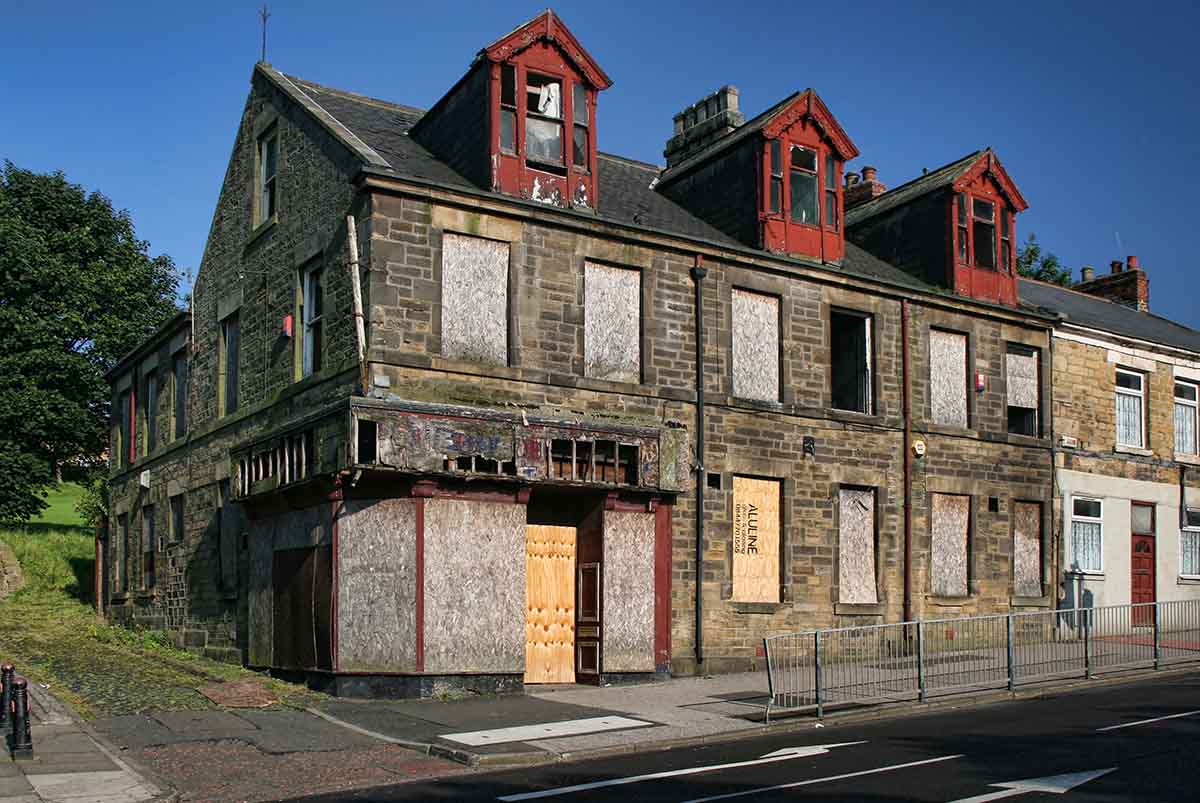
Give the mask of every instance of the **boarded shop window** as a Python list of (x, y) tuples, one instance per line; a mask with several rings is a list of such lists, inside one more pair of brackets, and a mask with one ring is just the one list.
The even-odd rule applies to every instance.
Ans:
[(1039, 407), (1039, 363), (1037, 350), (1010, 343), (1006, 355), (1007, 404), (1008, 432), (1035, 437), (1039, 435), (1038, 411)]
[(1014, 516), (1014, 592), (1017, 596), (1030, 597), (1040, 597), (1042, 593), (1042, 542), (1041, 533), (1042, 507), (1040, 503), (1032, 502), (1015, 502), (1013, 506)]
[(142, 588), (149, 591), (155, 587), (155, 558), (157, 551), (157, 540), (155, 514), (155, 507), (151, 505), (142, 507), (142, 517), (143, 537)]
[(594, 378), (633, 383), (640, 382), (640, 330), (641, 310), (640, 305), (641, 283), (640, 271), (600, 265), (589, 262), (585, 264), (584, 335), (584, 362), (585, 376)]
[(441, 335), (443, 355), (449, 358), (498, 365), (507, 365), (507, 332), (509, 244), (491, 240), (448, 233), (443, 238), (442, 263)]
[(1175, 384), (1174, 399), (1175, 450), (1177, 453), (1194, 455), (1198, 453), (1198, 421), (1200, 386), (1194, 383), (1178, 381)]
[(1102, 572), (1102, 545), (1103, 541), (1102, 520), (1102, 504), (1100, 500), (1075, 497), (1072, 501), (1071, 536), (1071, 561), (1070, 570), (1080, 572)]
[(733, 533), (732, 554), (733, 601), (774, 603), (779, 602), (780, 570), (780, 521), (781, 481), (768, 480), (734, 476), (733, 481)]
[(780, 315), (779, 298), (734, 288), (732, 292), (732, 313), (733, 391), (735, 396), (746, 399), (776, 402), (780, 400)]
[(872, 413), (872, 316), (850, 311), (832, 311), (830, 318), (831, 379), (832, 405), (833, 409)]
[(931, 330), (929, 343), (930, 351), (930, 410), (933, 423), (963, 427), (968, 426), (967, 377), (967, 335), (959, 333)]
[(1145, 443), (1144, 434), (1145, 409), (1144, 400), (1144, 376), (1138, 372), (1121, 369), (1116, 369), (1116, 440), (1118, 444), (1142, 449)]
[(332, 549), (327, 546), (274, 551), (272, 571), (274, 611), (273, 643), (273, 664), (286, 668), (330, 669), (332, 665), (331, 632), (330, 622), (332, 575)]
[(970, 520), (970, 497), (963, 495), (935, 494), (931, 495), (931, 589), (934, 596), (960, 597), (968, 595), (968, 551)]
[(1181, 531), (1181, 575), (1192, 577), (1200, 577), (1200, 509), (1188, 509), (1185, 514), (1184, 527)]
[(839, 531), (838, 564), (838, 602), (853, 604), (877, 604), (875, 536), (876, 525), (875, 510), (876, 493), (874, 488), (844, 487), (839, 489), (838, 527)]
[(173, 380), (172, 389), (173, 411), (173, 437), (177, 439), (186, 435), (187, 427), (188, 371), (187, 359), (185, 353), (181, 352), (173, 357)]
[(238, 408), (239, 351), (240, 331), (238, 315), (235, 313), (221, 321), (220, 328), (219, 377), (219, 397), (221, 405), (220, 415), (226, 415), (235, 412)]

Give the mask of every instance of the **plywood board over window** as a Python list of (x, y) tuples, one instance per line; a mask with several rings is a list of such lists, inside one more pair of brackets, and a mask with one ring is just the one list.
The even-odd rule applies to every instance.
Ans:
[(875, 540), (875, 491), (871, 488), (848, 488), (839, 488), (839, 507), (838, 598), (840, 603), (857, 604), (877, 604)]
[(740, 398), (776, 402), (780, 399), (780, 370), (779, 333), (780, 321), (779, 298), (733, 288), (732, 300), (733, 393)]
[(968, 538), (970, 522), (970, 496), (931, 494), (931, 554), (930, 565), (932, 593), (937, 596), (959, 597), (968, 595)]
[(967, 400), (967, 338), (965, 334), (932, 330), (930, 334), (930, 408), (933, 421), (939, 424), (967, 427), (968, 423)]
[(781, 483), (777, 480), (768, 480), (745, 477), (733, 477), (733, 509), (732, 557), (733, 601), (775, 603), (779, 602), (780, 507)]
[(442, 352), (445, 357), (489, 364), (507, 365), (508, 266), (509, 262), (509, 244), (482, 238), (446, 233), (442, 239), (442, 275), (441, 324)]
[(1017, 596), (1038, 597), (1042, 596), (1042, 547), (1041, 530), (1042, 508), (1040, 503), (1032, 502), (1015, 502), (1014, 507), (1014, 592)]
[(585, 266), (584, 335), (585, 375), (593, 378), (632, 383), (640, 381), (640, 274), (638, 270), (606, 266), (588, 262)]

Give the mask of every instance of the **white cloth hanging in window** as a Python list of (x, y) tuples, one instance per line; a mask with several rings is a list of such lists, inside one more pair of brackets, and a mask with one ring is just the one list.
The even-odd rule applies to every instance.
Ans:
[(557, 118), (561, 118), (561, 108), (560, 85), (556, 83), (547, 83), (542, 86), (539, 94), (538, 109), (540, 114), (548, 117)]

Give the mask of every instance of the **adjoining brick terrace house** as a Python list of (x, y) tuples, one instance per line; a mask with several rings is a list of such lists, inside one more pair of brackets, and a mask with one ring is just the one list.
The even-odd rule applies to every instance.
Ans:
[(104, 551), (109, 615), (171, 630), (185, 644), (284, 672), (342, 694), (428, 694), (447, 685), (499, 690), (544, 681), (602, 682), (759, 666), (761, 637), (784, 630), (1052, 606), (1050, 362), (1050, 317), (1017, 308), (1011, 241), (1025, 200), (989, 150), (887, 193), (873, 177), (843, 179), (858, 149), (815, 91), (796, 92), (747, 122), (729, 86), (676, 114), (664, 169), (596, 151), (608, 76), (551, 11), (482, 49), (459, 81), (428, 112), (321, 86), (257, 64), (195, 287), (193, 307), (112, 370), (115, 410), (110, 534)]
[[(1059, 316), (1053, 335), (1054, 366), (1055, 518), (1062, 530), (1060, 564), (1063, 569), (1063, 603), (1065, 607), (1157, 602), (1200, 598), (1200, 449), (1197, 441), (1200, 388), (1200, 333), (1149, 313), (1149, 279), (1134, 256), (1111, 263), (1111, 272), (1097, 277), (1092, 267), (1083, 267), (1083, 280), (1069, 289), (1022, 279), (1020, 299)], [(1137, 609), (1134, 623), (1150, 624), (1151, 610)]]

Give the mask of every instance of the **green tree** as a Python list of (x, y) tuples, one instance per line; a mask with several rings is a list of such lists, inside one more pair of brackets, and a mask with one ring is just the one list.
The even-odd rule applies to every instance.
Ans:
[(127, 211), (115, 211), (107, 197), (67, 182), (62, 173), (38, 174), (5, 162), (0, 175), (0, 478), (0, 521), (24, 521), (44, 508), (43, 496), (64, 464), (98, 465), (107, 447), (111, 396), (103, 374), (124, 354), (176, 312), (178, 275), (169, 256), (150, 257), (147, 242), (138, 240)]
[(1062, 265), (1055, 254), (1043, 251), (1034, 233), (1030, 233), (1025, 243), (1017, 251), (1017, 265), (1019, 275), (1029, 278), (1070, 288), (1073, 283), (1071, 270)]

